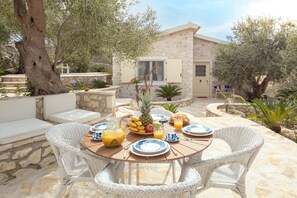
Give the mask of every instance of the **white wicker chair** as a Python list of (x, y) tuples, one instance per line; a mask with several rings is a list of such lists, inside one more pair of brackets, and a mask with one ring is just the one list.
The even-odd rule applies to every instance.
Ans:
[(188, 162), (189, 165), (197, 170), (201, 176), (202, 179), (201, 186), (198, 187), (196, 193), (203, 191), (211, 187), (232, 189), (234, 191), (240, 194), (241, 197), (246, 197), (245, 188), (245, 177), (252, 163), (259, 151), (264, 142), (263, 137), (258, 134), (250, 127), (245, 127), (240, 126), (236, 127), (230, 127), (219, 129), (214, 132), (214, 138), (218, 138), (223, 140), (228, 143), (232, 151), (231, 153), (214, 159), (202, 160), (196, 157), (190, 158)]
[(58, 164), (60, 168), (58, 174), (60, 178), (60, 188), (55, 197), (61, 197), (68, 185), (72, 184), (76, 181), (93, 181), (95, 175), (106, 167), (109, 163), (109, 161), (104, 160), (95, 155), (92, 154), (86, 150), (80, 149), (80, 142), (85, 134), (89, 131), (90, 126), (84, 124), (72, 123), (66, 123), (52, 126), (46, 134), (46, 137), (49, 142), (57, 160)]
[(143, 198), (160, 197), (164, 198), (171, 197), (169, 198), (178, 197), (195, 197), (195, 191), (202, 180), (196, 170), (186, 166), (183, 171), (184, 173), (184, 179), (176, 183), (164, 185), (134, 186), (135, 185), (122, 184), (118, 183), (117, 179), (118, 178), (114, 177), (115, 173), (113, 166), (110, 164), (109, 166), (95, 176), (95, 181), (99, 189), (100, 190), (105, 193), (105, 197), (112, 197), (129, 198), (138, 197)]

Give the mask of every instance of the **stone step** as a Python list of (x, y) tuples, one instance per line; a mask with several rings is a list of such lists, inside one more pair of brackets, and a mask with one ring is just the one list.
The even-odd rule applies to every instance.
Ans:
[(26, 82), (27, 77), (23, 76), (13, 75), (7, 75), (5, 76), (1, 76), (2, 82)]
[(18, 85), (21, 87), (26, 87), (26, 82), (2, 82), (2, 85), (4, 85), (4, 87), (16, 87)]
[[(16, 87), (4, 87), (5, 94), (6, 93), (16, 93)], [(20, 87), (20, 91), (22, 92), (26, 92), (26, 87)]]

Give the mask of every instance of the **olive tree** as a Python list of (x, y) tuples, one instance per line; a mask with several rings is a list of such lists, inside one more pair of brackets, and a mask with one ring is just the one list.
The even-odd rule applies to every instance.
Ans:
[(248, 100), (250, 100), (261, 97), (270, 81), (278, 81), (284, 78), (286, 74), (283, 70), (283, 59), (282, 52), (286, 49), (287, 43), (287, 37), (294, 27), (293, 23), (285, 22), (271, 18), (266, 18), (262, 17), (258, 18), (254, 18), (248, 17), (246, 20), (237, 22), (232, 28), (234, 36), (229, 36), (227, 43), (218, 45), (216, 49), (216, 59), (214, 63), (213, 73), (215, 77), (230, 84), (235, 88), (244, 92)]
[[(19, 53), (24, 62), (25, 72), (29, 80), (34, 87), (36, 95), (62, 93), (67, 91), (61, 82), (59, 73), (56, 68), (60, 61), (64, 61), (78, 52), (82, 49), (94, 54), (99, 53), (115, 54), (120, 57), (126, 57), (132, 59), (142, 55), (147, 51), (150, 44), (158, 34), (158, 30), (159, 26), (155, 23), (155, 14), (151, 9), (142, 14), (131, 15), (129, 10), (131, 5), (130, 1), (122, 0), (103, 1), (93, 0), (82, 1), (78, 0), (14, 0), (14, 13), (19, 22), (20, 26), (22, 39), (18, 44)], [(51, 51), (52, 47), (55, 50)]]

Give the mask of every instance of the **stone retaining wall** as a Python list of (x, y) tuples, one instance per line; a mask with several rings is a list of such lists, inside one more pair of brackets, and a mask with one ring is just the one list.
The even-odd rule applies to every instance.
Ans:
[(185, 99), (173, 101), (164, 101), (152, 102), (153, 105), (158, 105), (162, 106), (166, 104), (171, 104), (178, 105), (178, 107), (183, 107), (188, 106), (193, 103), (193, 98), (185, 98)]
[(75, 73), (71, 73), (69, 74), (65, 74), (61, 75), (61, 79), (62, 83), (66, 86), (72, 86), (78, 83), (90, 83), (95, 80), (99, 80), (104, 81), (111, 85), (112, 83), (112, 78), (111, 74), (105, 73), (85, 73), (87, 74), (81, 73), (83, 74)]
[(111, 114), (115, 115), (116, 108), (115, 103), (115, 97), (116, 91), (90, 91), (86, 92), (80, 92), (76, 93), (77, 99), (77, 104), (78, 108), (84, 109), (97, 112)]
[(237, 112), (241, 112), (245, 115), (248, 115), (255, 112), (252, 106), (248, 104), (238, 103), (231, 103), (229, 106), (230, 112), (228, 113), (225, 112), (225, 105), (222, 103), (214, 103), (209, 105), (206, 108), (206, 116), (209, 117), (215, 117), (226, 116), (239, 115), (235, 113)]
[(0, 184), (2, 184), (9, 180), (18, 176), (22, 174), (25, 169), (37, 169), (42, 168), (56, 161), (55, 157), (48, 142), (47, 141), (44, 135), (40, 135), (42, 136), (38, 136), (16, 142), (3, 145), (0, 146)]

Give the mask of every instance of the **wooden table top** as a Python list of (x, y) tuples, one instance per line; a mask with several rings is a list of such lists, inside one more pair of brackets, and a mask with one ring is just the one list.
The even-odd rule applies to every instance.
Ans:
[[(190, 136), (185, 134), (181, 131), (176, 131), (178, 136), (180, 137), (180, 141), (175, 143), (169, 143), (171, 147), (170, 151), (165, 154), (159, 156), (151, 157), (144, 157), (135, 155), (130, 152), (130, 147), (126, 152), (126, 159), (123, 158), (125, 150), (124, 151), (123, 147), (132, 145), (133, 143), (138, 141), (142, 139), (150, 138), (154, 138), (153, 134), (149, 136), (144, 136), (139, 134), (131, 133), (127, 127), (126, 132), (126, 137), (124, 141), (121, 146), (113, 148), (106, 148), (102, 141), (95, 141), (91, 140), (91, 133), (85, 136), (83, 142), (86, 148), (93, 153), (102, 157), (107, 158), (111, 160), (131, 162), (139, 163), (143, 163), (164, 162), (173, 160), (182, 159), (198, 153), (202, 151), (208, 147), (211, 143), (213, 139), (212, 135), (209, 136), (199, 137)], [(165, 122), (164, 127), (165, 132), (175, 131), (174, 127)], [(177, 155), (174, 154), (173, 149)]]

